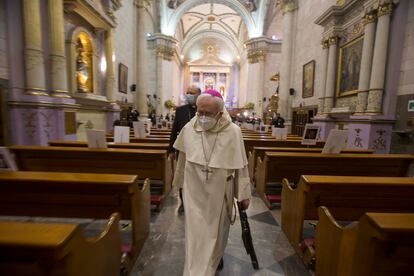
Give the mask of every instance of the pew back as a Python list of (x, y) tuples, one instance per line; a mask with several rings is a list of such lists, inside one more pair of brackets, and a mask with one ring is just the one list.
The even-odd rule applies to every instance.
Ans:
[(331, 176), (303, 175), (300, 180), (296, 189), (293, 189), (286, 179), (283, 181), (282, 198), (282, 228), (294, 248), (300, 253), (299, 248), (299, 244), (301, 240), (304, 220), (318, 220), (317, 208), (320, 206), (325, 206), (330, 209), (335, 218), (339, 220), (358, 220), (365, 212), (414, 212), (414, 178), (406, 177), (372, 177), (340, 176)]
[(110, 276), (119, 274), (121, 257), (121, 239), (119, 231), (119, 214), (114, 213), (105, 228), (97, 237), (91, 238), (85, 238), (78, 224), (38, 223), (10, 222), (0, 222), (0, 275), (57, 275), (80, 276), (97, 275)]

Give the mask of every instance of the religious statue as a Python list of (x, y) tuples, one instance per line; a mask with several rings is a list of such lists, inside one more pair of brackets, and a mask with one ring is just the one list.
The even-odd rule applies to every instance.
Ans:
[(77, 87), (79, 92), (90, 92), (87, 85), (89, 78), (90, 78), (88, 70), (89, 65), (88, 64), (87, 53), (80, 39), (78, 39), (76, 48), (78, 53), (76, 61), (76, 71)]

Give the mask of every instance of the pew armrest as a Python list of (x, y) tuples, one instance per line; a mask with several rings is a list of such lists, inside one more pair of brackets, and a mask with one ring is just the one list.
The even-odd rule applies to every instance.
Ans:
[(306, 199), (304, 195), (303, 188), (306, 184), (302, 182), (302, 178), (296, 188), (292, 187), (289, 182), (285, 177), (282, 181), (282, 188), (281, 209), (282, 229), (295, 250), (301, 255), (299, 244), (302, 239), (303, 227), (305, 212), (304, 208)]
[(358, 226), (347, 227), (343, 227), (339, 225), (326, 207), (323, 206), (318, 208), (319, 221), (316, 230), (316, 274), (321, 276), (338, 275), (352, 275), (350, 269), (352, 266), (352, 258), (355, 245)]

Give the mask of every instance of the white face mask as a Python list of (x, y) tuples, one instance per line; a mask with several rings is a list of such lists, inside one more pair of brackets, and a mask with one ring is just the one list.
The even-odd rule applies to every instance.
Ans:
[(214, 118), (206, 116), (203, 115), (198, 118), (201, 128), (206, 131), (214, 127), (217, 122), (218, 121)]

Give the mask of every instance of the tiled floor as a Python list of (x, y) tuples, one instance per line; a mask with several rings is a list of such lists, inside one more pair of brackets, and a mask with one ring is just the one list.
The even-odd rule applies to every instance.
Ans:
[[(299, 276), (306, 275), (311, 275), (306, 269), (288, 242), (280, 227), (280, 209), (269, 211), (258, 197), (253, 197), (251, 206), (248, 211), (249, 221), (256, 253), (259, 263), (260, 269), (255, 271), (250, 262), (250, 257), (246, 254), (241, 237), (241, 231), (239, 219), (231, 228), (229, 238), (224, 258), (224, 269), (216, 274), (228, 276), (266, 275), (270, 276), (277, 275)], [(151, 233), (133, 270), (131, 275), (178, 276), (182, 275), (184, 263), (184, 214), (177, 213), (179, 199), (173, 189), (161, 212), (152, 216)]]

